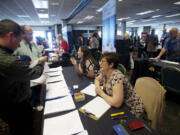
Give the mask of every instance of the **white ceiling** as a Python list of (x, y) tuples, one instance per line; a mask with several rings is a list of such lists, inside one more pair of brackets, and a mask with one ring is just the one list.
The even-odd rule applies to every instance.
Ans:
[[(17, 22), (22, 25), (26, 24), (27, 25), (49, 25), (60, 24), (62, 19), (67, 19), (71, 14), (74, 8), (77, 7), (81, 0), (49, 0), (48, 6), (49, 5), (48, 11), (47, 9), (38, 9), (34, 8), (34, 6), (32, 2), (32, 0), (0, 0), (0, 19), (11, 19)], [(117, 20), (118, 18), (131, 17), (126, 21), (128, 22), (129, 21), (136, 20), (131, 26), (143, 25), (147, 25), (157, 23), (163, 23), (161, 24), (167, 23), (171, 23), (180, 22), (180, 16), (168, 18), (164, 16), (169, 15), (176, 13), (180, 13), (180, 5), (175, 5), (172, 3), (179, 1), (180, 1), (180, 0), (125, 0), (121, 2), (117, 2)], [(89, 4), (84, 8), (72, 19), (68, 22), (70, 24), (77, 25), (76, 23), (81, 20), (81, 21), (85, 21), (80, 25), (101, 25), (102, 21), (102, 12), (97, 12), (96, 10), (103, 6), (108, 0), (91, 0)], [(156, 9), (161, 9), (159, 10), (149, 14), (140, 16), (136, 15), (136, 13), (143, 12), (149, 10), (158, 10)], [(46, 13), (50, 14), (48, 19), (40, 19), (37, 14), (38, 13)], [(156, 20), (151, 21), (147, 22), (143, 22), (143, 20), (148, 19), (155, 15), (163, 15), (160, 17), (156, 18)], [(84, 18), (89, 15), (90, 16), (95, 16), (95, 17), (89, 20), (84, 20)], [(18, 15), (22, 15), (25, 17), (18, 17)], [(53, 5), (53, 3), (57, 4), (58, 2), (58, 5)], [(42, 22), (45, 21), (44, 23)]]

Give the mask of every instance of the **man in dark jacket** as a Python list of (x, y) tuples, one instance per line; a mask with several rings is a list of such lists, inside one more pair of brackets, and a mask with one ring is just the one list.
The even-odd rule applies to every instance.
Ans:
[(36, 78), (40, 77), (43, 71), (44, 61), (48, 58), (44, 56), (34, 68), (30, 68), (24, 64), (22, 60), (21, 60), (17, 57), (12, 55), (12, 54), (16, 48), (20, 46), (20, 42), (22, 37), (23, 32), (20, 26), (16, 23), (10, 20), (4, 20), (0, 21), (0, 109), (0, 117), (8, 124), (13, 135), (32, 135), (33, 122), (32, 113), (32, 109), (29, 102), (30, 92), (30, 80), (36, 79)]

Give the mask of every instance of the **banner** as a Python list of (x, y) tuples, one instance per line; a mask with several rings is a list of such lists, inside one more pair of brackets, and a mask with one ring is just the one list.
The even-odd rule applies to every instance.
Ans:
[(103, 34), (102, 41), (103, 41), (102, 44), (102, 51), (105, 52), (115, 52), (115, 40), (116, 34), (115, 36), (116, 32), (116, 0), (110, 0), (104, 5), (103, 10), (103, 31), (102, 36)]
[(70, 48), (70, 52), (71, 52), (73, 48), (72, 35), (72, 27), (69, 25), (66, 26), (62, 28), (62, 33), (63, 37), (67, 42)]

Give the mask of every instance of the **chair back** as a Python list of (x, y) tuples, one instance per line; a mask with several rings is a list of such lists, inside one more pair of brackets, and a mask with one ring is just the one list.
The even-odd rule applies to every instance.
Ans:
[(148, 119), (152, 122), (151, 125), (152, 128), (155, 129), (157, 128), (157, 126), (161, 120), (162, 119), (162, 115), (164, 111), (164, 107), (165, 105), (164, 103), (166, 90), (162, 87), (160, 83), (154, 79), (150, 77), (142, 77), (138, 79), (137, 78), (134, 89), (136, 93), (140, 96), (143, 102)]
[(177, 67), (167, 66), (169, 67), (162, 68), (161, 73), (161, 78), (162, 84), (167, 91), (176, 92), (176, 93), (180, 93), (180, 69), (176, 68)]
[(120, 70), (125, 76), (126, 72), (126, 69), (123, 64), (119, 64), (118, 67), (119, 72)]

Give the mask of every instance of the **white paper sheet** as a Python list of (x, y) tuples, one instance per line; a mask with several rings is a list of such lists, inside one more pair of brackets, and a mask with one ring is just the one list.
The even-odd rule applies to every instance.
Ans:
[(98, 96), (86, 104), (82, 107), (80, 108), (86, 110), (86, 112), (89, 112), (96, 116), (98, 118), (100, 118), (111, 106), (102, 98)]
[(72, 96), (69, 94), (68, 96), (62, 97), (63, 98), (47, 101), (46, 100), (44, 114), (47, 114), (52, 113), (65, 111), (75, 109), (75, 105), (73, 101)]
[(180, 63), (171, 61), (165, 60), (161, 60), (161, 62), (165, 62), (166, 63), (178, 65)]
[(52, 87), (46, 90), (46, 99), (50, 99), (54, 98), (68, 95), (70, 92), (67, 87), (68, 86), (60, 86), (62, 87), (58, 87), (54, 88)]
[(54, 77), (48, 77), (46, 81), (46, 83), (59, 81), (62, 82), (60, 81), (64, 81), (64, 77), (62, 76), (58, 76)]
[(57, 72), (49, 72), (45, 74), (48, 74), (49, 77), (54, 76), (61, 76), (63, 74), (59, 71), (55, 71)]
[(86, 88), (85, 87), (82, 91), (81, 89), (81, 93), (82, 93), (92, 96), (96, 96), (97, 94), (95, 90), (95, 85), (93, 84), (88, 85)]
[(59, 71), (62, 71), (62, 67), (61, 66), (59, 67), (55, 68), (51, 68), (50, 67), (49, 72)]
[(79, 114), (77, 110), (73, 111), (67, 114), (56, 117), (51, 118), (47, 119), (44, 120), (44, 126), (43, 135), (70, 135), (80, 132), (84, 130), (84, 128), (81, 121)]

